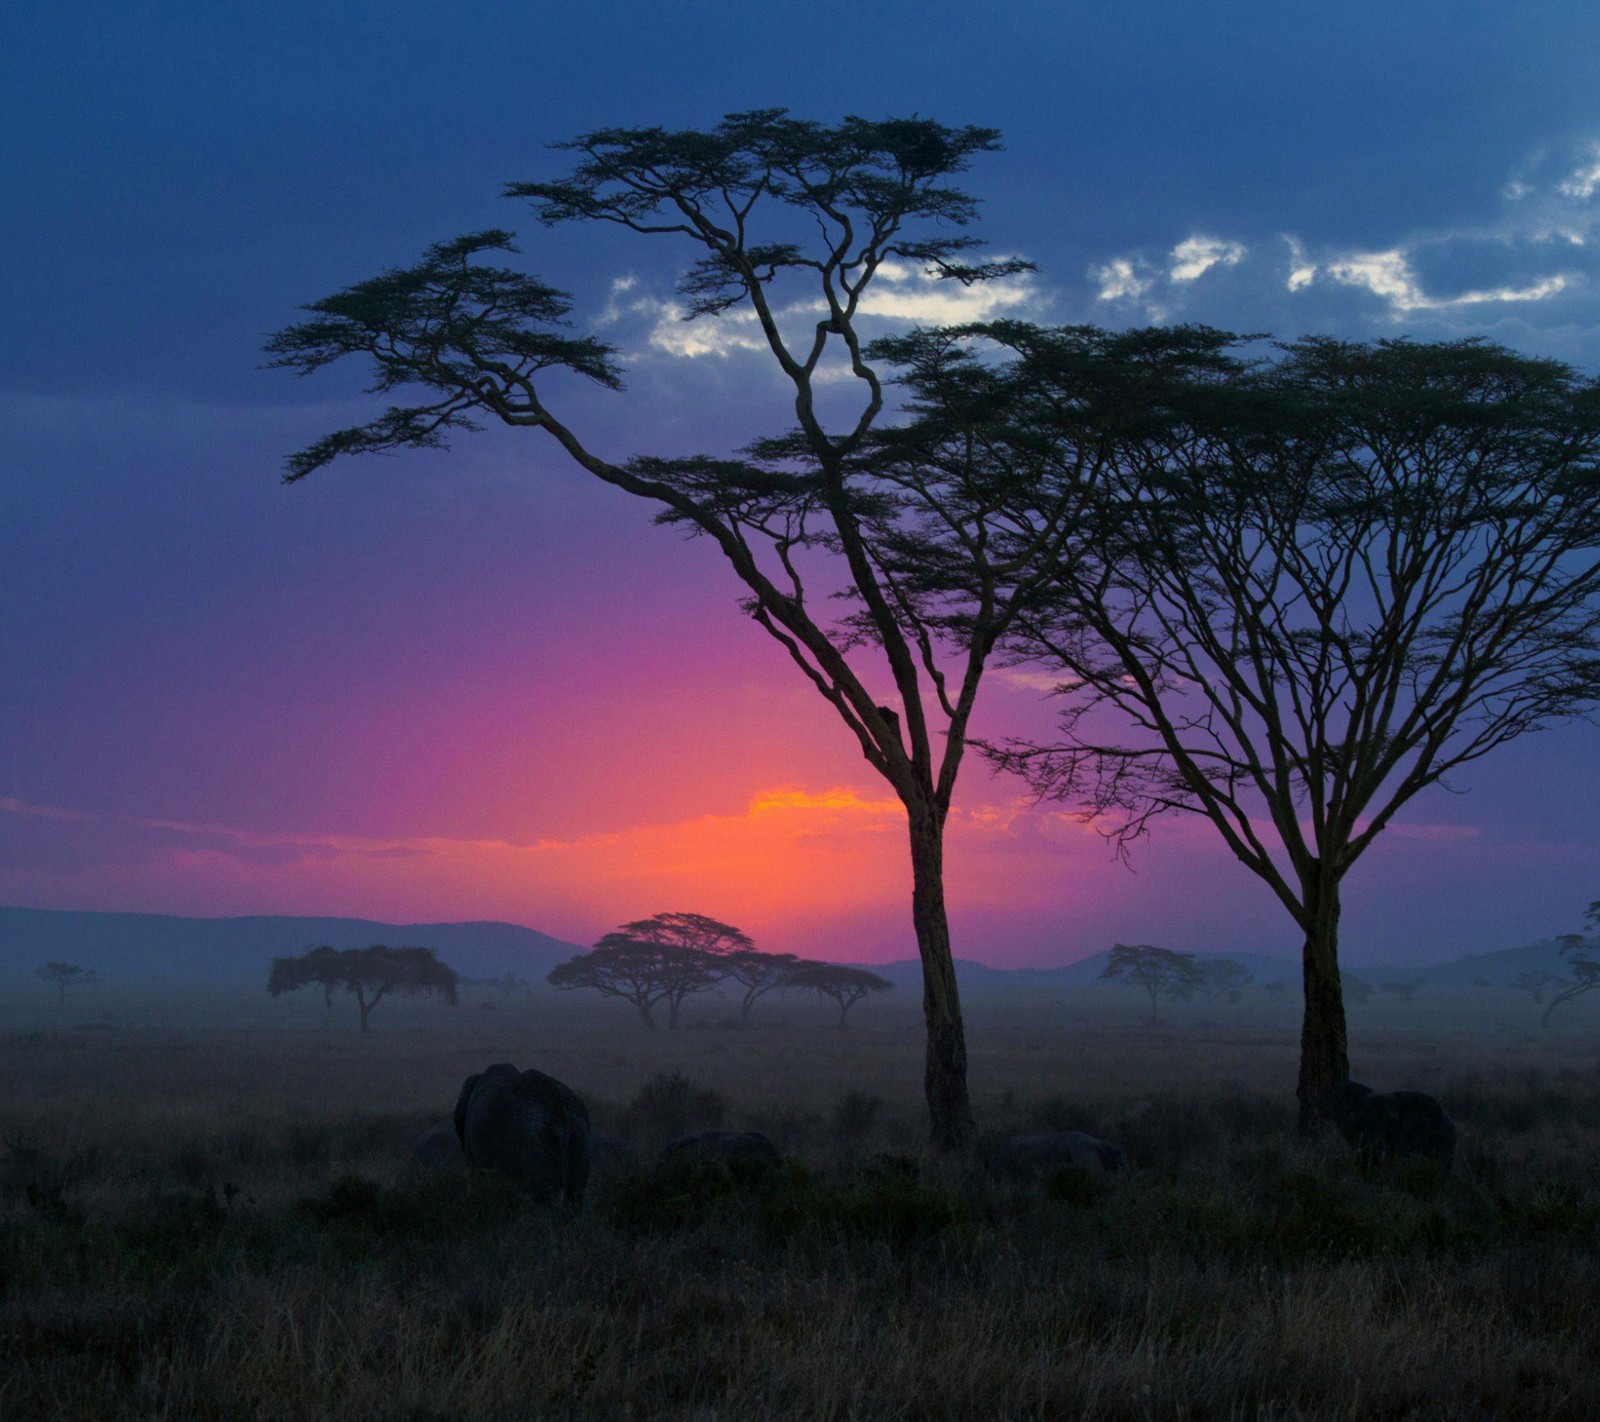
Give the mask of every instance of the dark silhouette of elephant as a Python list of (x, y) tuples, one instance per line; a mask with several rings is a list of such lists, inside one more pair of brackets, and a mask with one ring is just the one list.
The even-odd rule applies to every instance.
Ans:
[(1117, 1146), (1080, 1131), (1019, 1133), (1006, 1139), (988, 1156), (987, 1169), (996, 1179), (1017, 1184), (1029, 1183), (1063, 1169), (1080, 1169), (1096, 1174), (1119, 1173), (1126, 1165), (1126, 1154)]
[(465, 1157), (453, 1121), (447, 1119), (436, 1124), (418, 1136), (412, 1150), (411, 1161), (413, 1167), (422, 1170), (431, 1170), (465, 1165)]
[(465, 1080), (454, 1111), (454, 1127), (464, 1155), (471, 1164), (496, 1171), (516, 1182), (530, 1197), (542, 1203), (580, 1205), (589, 1170), (589, 1117), (582, 1100), (561, 1082), (537, 1070), (519, 1071), (513, 1064), (498, 1063)]
[(1328, 1115), (1348, 1144), (1367, 1162), (1380, 1163), (1402, 1156), (1415, 1156), (1433, 1159), (1448, 1171), (1452, 1163), (1457, 1139), (1456, 1125), (1435, 1098), (1424, 1093), (1407, 1091), (1380, 1093), (1348, 1079), (1329, 1089), (1324, 1104)]
[(730, 1164), (737, 1162), (777, 1163), (781, 1158), (780, 1152), (765, 1135), (755, 1132), (738, 1133), (734, 1132), (708, 1131), (683, 1136), (669, 1143), (661, 1152), (661, 1159), (692, 1159)]

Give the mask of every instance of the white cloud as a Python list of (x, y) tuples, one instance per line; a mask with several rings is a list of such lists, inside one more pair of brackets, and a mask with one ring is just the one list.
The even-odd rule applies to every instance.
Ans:
[(1285, 236), (1285, 240), (1290, 247), (1291, 267), (1287, 281), (1288, 291), (1297, 291), (1309, 286), (1317, 274), (1318, 268), (1316, 264), (1307, 261), (1302, 245), (1295, 237)]
[[(1004, 313), (1047, 304), (1048, 298), (1030, 272), (967, 285), (952, 279), (941, 279), (926, 269), (890, 262), (880, 267), (859, 308), (860, 317), (895, 325), (951, 325), (988, 320)], [(651, 321), (646, 342), (656, 352), (676, 357), (729, 356), (739, 351), (766, 351), (768, 342), (754, 311), (742, 308), (685, 322), (682, 304), (645, 295), (624, 304), (617, 297), (632, 290), (635, 280), (630, 276), (612, 283), (612, 298), (601, 318), (602, 325), (631, 314)], [(792, 339), (797, 331), (810, 326), (827, 309), (823, 300), (794, 302), (774, 312), (781, 329)]]
[(1529, 302), (1541, 300), (1565, 290), (1571, 282), (1568, 276), (1559, 274), (1541, 278), (1523, 287), (1505, 286), (1464, 292), (1452, 297), (1430, 297), (1423, 290), (1412, 268), (1406, 250), (1398, 247), (1387, 251), (1353, 254), (1327, 264), (1329, 277), (1346, 285), (1362, 287), (1387, 301), (1396, 313), (1424, 310), (1441, 310), (1497, 302)]
[(1153, 278), (1143, 277), (1129, 258), (1115, 258), (1102, 267), (1091, 269), (1091, 274), (1100, 284), (1096, 299), (1100, 301), (1136, 300), (1150, 290), (1154, 283)]
[(1591, 150), (1589, 157), (1562, 182), (1558, 186), (1558, 192), (1567, 197), (1586, 201), (1600, 189), (1600, 145), (1595, 145)]
[(1167, 275), (1172, 282), (1189, 282), (1197, 279), (1215, 266), (1234, 266), (1243, 259), (1247, 251), (1246, 247), (1239, 243), (1197, 234), (1186, 239), (1173, 248), (1171, 254), (1172, 262)]

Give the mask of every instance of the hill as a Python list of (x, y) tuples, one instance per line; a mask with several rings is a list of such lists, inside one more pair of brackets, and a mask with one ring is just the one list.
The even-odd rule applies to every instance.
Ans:
[(426, 946), (459, 972), (470, 977), (500, 976), (509, 971), (535, 982), (583, 948), (520, 925), (494, 921), (403, 925), (351, 918), (279, 916), (197, 918), (135, 913), (62, 911), (0, 906), (0, 972), (33, 971), (45, 961), (70, 961), (95, 971), (104, 979), (131, 982), (265, 984), (269, 959), (321, 944), (342, 948), (382, 943)]

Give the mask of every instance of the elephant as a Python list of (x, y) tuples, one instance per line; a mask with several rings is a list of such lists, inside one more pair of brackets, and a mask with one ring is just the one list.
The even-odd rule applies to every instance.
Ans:
[(454, 1128), (466, 1159), (475, 1166), (491, 1169), (514, 1180), (531, 1198), (546, 1203), (580, 1206), (589, 1170), (589, 1117), (581, 1098), (560, 1082), (537, 1070), (520, 1071), (510, 1063), (498, 1063), (464, 1081), (454, 1114)]
[(1126, 1156), (1120, 1147), (1079, 1131), (1016, 1134), (1007, 1138), (989, 1155), (987, 1171), (996, 1178), (1014, 1183), (1026, 1183), (1062, 1169), (1081, 1169), (1097, 1174), (1119, 1173), (1126, 1166)]
[(778, 1163), (781, 1153), (765, 1135), (755, 1132), (738, 1133), (734, 1132), (706, 1131), (681, 1137), (669, 1143), (661, 1152), (661, 1159), (686, 1158), (730, 1164), (736, 1162)]
[(453, 1120), (445, 1119), (419, 1135), (413, 1147), (411, 1161), (414, 1169), (431, 1170), (456, 1166), (465, 1166), (466, 1162)]
[(1343, 1138), (1366, 1162), (1381, 1163), (1402, 1155), (1434, 1159), (1446, 1171), (1450, 1170), (1457, 1140), (1456, 1125), (1435, 1098), (1424, 1093), (1407, 1091), (1380, 1093), (1348, 1079), (1329, 1089), (1324, 1101), (1325, 1109)]

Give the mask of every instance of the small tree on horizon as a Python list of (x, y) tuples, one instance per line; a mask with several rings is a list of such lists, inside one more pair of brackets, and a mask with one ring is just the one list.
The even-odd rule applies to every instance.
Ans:
[(370, 1033), (369, 1017), (372, 1011), (388, 993), (410, 996), (440, 996), (450, 1006), (456, 1005), (458, 976), (452, 969), (439, 961), (431, 949), (413, 946), (391, 947), (382, 944), (342, 950), (323, 945), (298, 955), (273, 958), (268, 981), (268, 991), (273, 997), (311, 985), (320, 986), (329, 1005), (335, 988), (352, 992), (358, 1005), (361, 1032)]
[(839, 1007), (838, 1027), (846, 1027), (848, 1011), (866, 996), (892, 989), (893, 982), (868, 970), (840, 964), (802, 960), (787, 971), (786, 986), (813, 993), (820, 997), (830, 999)]
[[(1573, 976), (1553, 997), (1541, 1021), (1541, 1026), (1548, 1026), (1552, 1015), (1557, 1007), (1589, 992), (1600, 988), (1600, 944), (1588, 939), (1581, 933), (1560, 935), (1558, 939), (1562, 956), (1569, 959)], [(1584, 918), (1591, 930), (1600, 930), (1600, 901), (1594, 901), (1588, 907)]]
[(1563, 979), (1558, 975), (1542, 969), (1522, 971), (1513, 980), (1511, 984), (1514, 990), (1527, 994), (1535, 1006), (1543, 1005), (1545, 993), (1567, 984), (1569, 980)]
[(62, 962), (49, 962), (36, 969), (36, 976), (58, 992), (58, 1009), (64, 1013), (66, 997), (69, 991), (98, 981), (96, 973), (75, 964)]
[(1221, 995), (1231, 1003), (1238, 1002), (1243, 990), (1254, 981), (1252, 972), (1242, 964), (1228, 958), (1209, 958), (1197, 961), (1199, 976), (1198, 988), (1209, 1003)]
[(724, 975), (744, 988), (740, 1002), (741, 1024), (749, 1026), (752, 1007), (762, 996), (790, 985), (790, 972), (803, 961), (796, 955), (788, 953), (771, 953), (753, 949), (728, 955), (719, 960)]
[(1151, 1010), (1147, 1025), (1155, 1025), (1159, 1020), (1159, 999), (1188, 1000), (1201, 985), (1202, 976), (1193, 954), (1176, 952), (1152, 945), (1130, 945), (1116, 944), (1111, 950), (1099, 980), (1138, 987), (1148, 994)]

